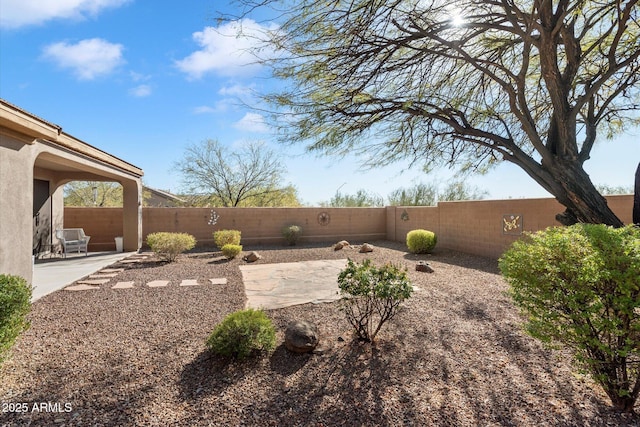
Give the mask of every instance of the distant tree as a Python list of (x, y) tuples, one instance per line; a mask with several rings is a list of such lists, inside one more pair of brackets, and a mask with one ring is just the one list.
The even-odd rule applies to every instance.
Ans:
[(370, 193), (363, 189), (359, 189), (355, 195), (343, 194), (338, 191), (336, 193), (329, 202), (322, 202), (320, 206), (337, 207), (379, 207), (384, 206), (384, 199), (380, 196), (374, 193)]
[(265, 148), (264, 144), (259, 142), (251, 142), (239, 151), (231, 151), (215, 140), (210, 139), (187, 147), (183, 159), (175, 163), (175, 168), (182, 173), (184, 192), (209, 205), (229, 207), (250, 206), (270, 206), (277, 200), (291, 200), (293, 186), (282, 186), (285, 169), (276, 153)]
[(601, 194), (606, 195), (614, 195), (633, 194), (633, 186), (610, 186), (606, 184), (599, 184), (595, 186)]
[(438, 190), (437, 185), (421, 183), (413, 187), (405, 188), (399, 188), (392, 191), (388, 196), (388, 201), (390, 206), (436, 206), (438, 195)]
[(517, 165), (567, 208), (555, 217), (564, 225), (579, 222), (623, 225), (591, 181), (583, 166), (600, 134), (609, 137), (638, 124), (640, 105), (640, 18), (637, 0), (585, 1), (581, 0), (540, 1), (428, 0), (237, 0), (247, 12), (270, 4), (280, 17), (279, 28), (265, 35), (280, 54), (263, 60), (285, 84), (277, 86), (276, 92), (264, 97), (288, 118), (280, 121), (285, 141), (306, 142), (309, 149), (331, 154), (359, 153), (366, 156), (366, 164), (373, 167), (407, 158), (430, 168), (448, 163), (469, 170), (482, 170), (504, 161)]
[(463, 181), (454, 181), (447, 183), (441, 191), (437, 184), (427, 184), (421, 183), (414, 187), (395, 189), (388, 197), (389, 205), (394, 206), (435, 206), (438, 201), (480, 200), (485, 198), (488, 194), (488, 192), (468, 184)]
[(92, 181), (73, 181), (66, 184), (63, 189), (64, 201), (64, 206), (92, 207), (90, 206), (105, 207), (123, 207), (123, 188), (118, 182)]

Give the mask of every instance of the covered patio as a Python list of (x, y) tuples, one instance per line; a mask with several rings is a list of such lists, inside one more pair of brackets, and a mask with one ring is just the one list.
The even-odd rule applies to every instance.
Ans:
[(124, 252), (138, 251), (142, 243), (142, 170), (135, 166), (88, 144), (64, 132), (61, 128), (0, 98), (0, 205), (0, 273), (18, 275), (37, 286), (33, 295), (41, 292), (34, 281), (34, 258), (58, 251), (58, 244), (54, 231), (65, 227), (64, 212), (63, 185), (72, 181), (103, 181), (118, 182), (123, 188), (122, 230)]

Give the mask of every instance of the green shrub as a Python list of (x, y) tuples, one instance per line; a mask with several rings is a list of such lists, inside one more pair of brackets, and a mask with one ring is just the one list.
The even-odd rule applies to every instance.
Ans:
[(214, 241), (218, 249), (222, 250), (223, 246), (228, 245), (239, 245), (241, 240), (241, 232), (238, 230), (221, 230), (213, 232)]
[(632, 226), (615, 229), (604, 225), (579, 224), (569, 227), (551, 228), (526, 236), (524, 240), (515, 242), (503, 255), (498, 263), (509, 284), (512, 299), (527, 317), (526, 332), (549, 345), (563, 344), (572, 350), (578, 363), (601, 385), (617, 409), (623, 411), (632, 411), (640, 389), (640, 229)]
[(229, 259), (233, 259), (234, 258), (242, 252), (242, 247), (243, 246), (239, 245), (228, 244), (223, 246), (221, 250), (224, 256)]
[(175, 261), (175, 260), (179, 254), (194, 248), (197, 240), (191, 235), (184, 233), (156, 232), (148, 235), (146, 241), (150, 248), (155, 253), (161, 258), (171, 262)]
[(437, 241), (437, 236), (432, 232), (427, 230), (421, 229), (417, 229), (411, 231), (407, 233), (406, 239), (406, 243), (408, 248), (411, 253), (417, 254), (421, 254), (428, 253), (432, 251), (436, 245)]
[(31, 306), (32, 288), (23, 277), (10, 275), (0, 274), (0, 363), (4, 361), (19, 334), (29, 328), (29, 324), (27, 317)]
[(211, 351), (217, 354), (228, 357), (233, 357), (241, 360), (248, 356), (254, 355), (262, 351), (269, 351), (275, 348), (276, 341), (275, 330), (271, 321), (262, 310), (246, 309), (229, 314), (220, 324), (218, 324), (208, 338), (206, 344)]
[(402, 270), (397, 266), (390, 264), (379, 267), (372, 265), (369, 259), (365, 259), (361, 264), (356, 264), (350, 259), (346, 268), (342, 270), (338, 278), (339, 287), (342, 295), (341, 308), (346, 313), (347, 319), (354, 328), (359, 339), (369, 342), (373, 342), (377, 334), (385, 322), (392, 319), (398, 311), (401, 302), (410, 297), (413, 290), (406, 273), (406, 269)]
[(282, 234), (286, 242), (290, 245), (296, 245), (297, 242), (302, 233), (302, 228), (297, 225), (290, 225), (282, 228)]

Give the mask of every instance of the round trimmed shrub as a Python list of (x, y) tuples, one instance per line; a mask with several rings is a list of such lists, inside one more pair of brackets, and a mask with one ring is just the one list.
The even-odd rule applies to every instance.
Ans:
[(526, 317), (526, 331), (532, 336), (549, 345), (563, 345), (572, 350), (577, 361), (603, 388), (616, 408), (621, 411), (633, 412), (635, 402), (640, 392), (640, 281), (640, 228), (630, 226), (619, 228), (590, 224), (577, 224), (569, 227), (554, 227), (528, 235), (522, 240), (514, 242), (500, 259), (499, 266), (510, 286), (511, 297)]
[(0, 363), (5, 360), (10, 349), (19, 335), (30, 327), (27, 318), (31, 306), (32, 288), (25, 279), (19, 276), (0, 274)]
[(228, 245), (240, 245), (241, 237), (241, 231), (237, 230), (228, 230), (218, 230), (213, 233), (214, 241), (218, 249), (222, 250), (223, 246)]
[(194, 236), (184, 233), (156, 232), (158, 233), (152, 233), (147, 236), (146, 241), (151, 250), (161, 258), (171, 262), (175, 261), (178, 255), (186, 251), (194, 248), (196, 243)]
[(411, 253), (418, 254), (422, 254), (429, 253), (433, 250), (436, 245), (437, 241), (437, 236), (431, 231), (426, 230), (422, 229), (417, 229), (408, 232), (406, 238), (406, 243), (408, 248)]
[(282, 234), (286, 242), (291, 246), (296, 245), (297, 242), (302, 233), (302, 228), (297, 225), (290, 225), (282, 228)]
[(229, 259), (233, 259), (234, 258), (241, 253), (243, 248), (241, 245), (227, 244), (223, 246), (221, 250), (224, 256)]
[(275, 329), (272, 323), (263, 310), (256, 310), (251, 308), (230, 313), (221, 323), (217, 325), (208, 338), (206, 342), (207, 347), (214, 353), (227, 357), (232, 357), (240, 360), (258, 353), (274, 350), (276, 342)]

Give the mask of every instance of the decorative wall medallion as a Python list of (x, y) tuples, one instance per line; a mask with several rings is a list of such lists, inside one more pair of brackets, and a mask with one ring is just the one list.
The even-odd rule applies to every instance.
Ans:
[(318, 223), (323, 226), (327, 226), (330, 222), (330, 216), (328, 212), (321, 212), (320, 214), (319, 212), (317, 219), (318, 219)]
[(510, 214), (506, 214), (508, 215), (503, 215), (502, 224), (503, 234), (512, 235), (521, 235), (523, 231), (523, 226), (522, 215)]
[(409, 219), (409, 215), (405, 208), (402, 213), (401, 212), (400, 219), (403, 221), (408, 221)]

